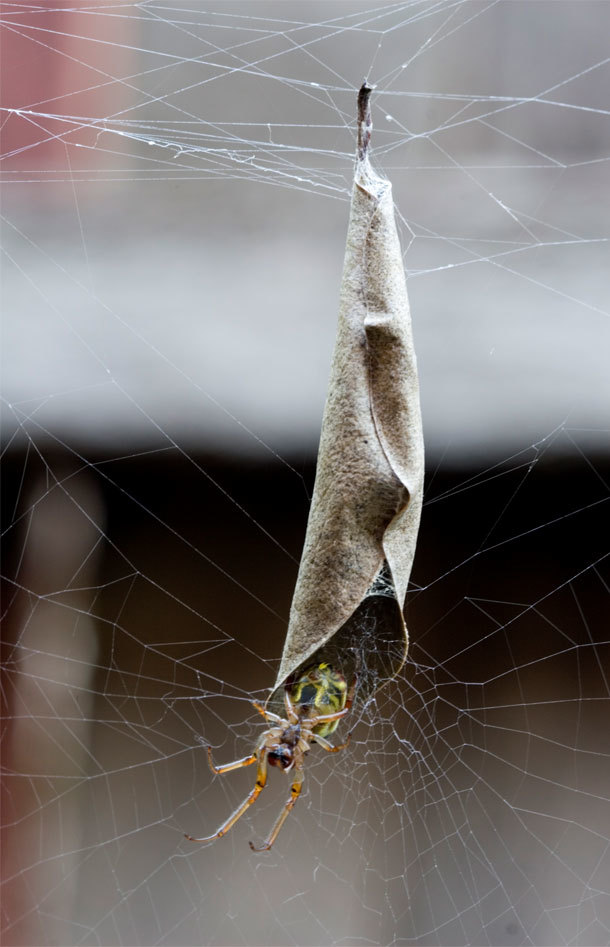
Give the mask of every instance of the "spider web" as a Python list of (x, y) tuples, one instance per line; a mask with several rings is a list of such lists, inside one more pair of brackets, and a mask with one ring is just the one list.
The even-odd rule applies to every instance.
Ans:
[[(155, 2), (5, 3), (2, 8), (3, 56), (2, 148), (4, 281), (3, 702), (3, 939), (5, 944), (607, 944), (610, 926), (608, 767), (608, 547), (602, 520), (608, 502), (608, 3), (584, 0), (250, 3)], [(246, 842), (264, 839), (288, 793), (288, 781), (272, 771), (266, 791), (224, 840), (196, 847), (182, 836), (211, 834), (252, 788), (252, 768), (212, 778), (203, 746), (212, 744), (217, 763), (246, 756), (264, 724), (250, 700), (264, 700), (275, 677), (304, 532), (333, 334), (353, 164), (356, 90), (365, 75), (375, 85), (373, 158), (393, 183), (419, 356), (428, 473), (421, 536), (406, 609), (412, 644), (401, 676), (355, 707), (333, 738), (353, 727), (350, 748), (332, 757), (311, 749), (302, 796), (270, 854), (253, 855)], [(363, 629), (365, 650), (379, 632), (372, 621)]]

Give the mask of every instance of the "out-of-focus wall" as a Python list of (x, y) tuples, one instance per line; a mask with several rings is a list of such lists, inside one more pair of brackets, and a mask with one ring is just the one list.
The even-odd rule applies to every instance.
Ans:
[[(373, 100), (375, 162), (393, 181), (418, 346), (427, 450), (456, 456), (522, 447), (565, 425), (590, 430), (589, 440), (600, 443), (610, 391), (605, 356), (609, 303), (607, 243), (608, 198), (605, 40), (610, 6), (597, 2), (523, 3), (484, 5), (466, 3), (428, 14), (369, 11), (364, 3), (327, 3), (321, 27), (319, 4), (291, 4), (289, 22), (278, 21), (278, 4), (218, 4), (158, 17), (131, 6), (125, 15), (103, 9), (14, 12), (6, 37), (4, 100), (14, 110), (4, 124), (4, 243), (11, 257), (4, 274), (4, 391), (8, 402), (39, 402), (39, 428), (101, 445), (118, 440), (161, 444), (165, 432), (193, 449), (258, 450), (243, 425), (282, 452), (315, 450), (333, 339), (354, 144), (354, 93), (365, 71), (379, 86)], [(17, 428), (23, 415), (5, 411), (5, 431)]]

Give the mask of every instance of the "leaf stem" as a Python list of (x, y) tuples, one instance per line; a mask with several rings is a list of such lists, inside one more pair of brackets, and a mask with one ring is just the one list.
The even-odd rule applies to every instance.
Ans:
[(366, 157), (370, 141), (372, 127), (372, 123), (370, 107), (370, 95), (374, 88), (365, 81), (361, 87), (358, 94), (358, 159), (362, 161)]

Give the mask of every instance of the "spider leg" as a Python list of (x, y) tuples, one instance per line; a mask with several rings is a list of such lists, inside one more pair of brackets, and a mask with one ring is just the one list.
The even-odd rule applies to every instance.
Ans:
[(256, 710), (267, 720), (279, 723), (282, 722), (282, 718), (278, 715), (272, 712), (266, 710), (261, 704), (256, 701), (251, 701)]
[(294, 806), (300, 794), (304, 777), (301, 769), (297, 769), (291, 788), (291, 793), (290, 798), (285, 805), (276, 821), (266, 842), (260, 847), (255, 846), (250, 840), (249, 844), (251, 849), (256, 852), (261, 852), (270, 850), (276, 839), (289, 813)]
[(212, 749), (208, 745), (208, 760), (210, 768), (214, 774), (222, 774), (253, 763), (256, 761), (257, 757), (256, 753), (233, 762), (219, 766), (216, 766), (213, 761), (212, 754)]
[(295, 706), (292, 700), (287, 686), (284, 691), (284, 698), (288, 722), (295, 723), (299, 721), (299, 716), (295, 708)]
[(350, 708), (347, 706), (340, 711), (326, 715), (316, 715), (308, 718), (308, 722), (316, 725), (322, 722), (327, 722), (337, 720), (341, 718), (347, 714)]
[(321, 746), (326, 751), (332, 753), (336, 753), (344, 749), (349, 745), (351, 737), (351, 730), (344, 743), (338, 746), (333, 746), (324, 738), (316, 734), (313, 737), (313, 742)]
[[(215, 833), (208, 837), (200, 838), (195, 838), (189, 835), (184, 836), (189, 840), (195, 842), (207, 842), (212, 841), (225, 835), (233, 826), (251, 805), (255, 802), (265, 785), (267, 776), (267, 756), (265, 751), (262, 747), (258, 754), (259, 759), (255, 786), (246, 798), (221, 826)], [(236, 764), (231, 764), (234, 768), (238, 765), (248, 765), (239, 760)], [(247, 758), (249, 763), (256, 759), (256, 754), (251, 760)]]
[(345, 710), (348, 711), (351, 707), (353, 702), (358, 681), (358, 676), (356, 672), (350, 686), (346, 697)]

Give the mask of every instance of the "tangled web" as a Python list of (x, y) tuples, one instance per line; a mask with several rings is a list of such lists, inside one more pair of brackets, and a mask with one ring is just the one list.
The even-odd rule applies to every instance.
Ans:
[[(5, 340), (3, 542), (3, 943), (10, 944), (606, 944), (610, 935), (608, 529), (601, 526), (608, 499), (608, 36), (610, 4), (602, 0), (410, 0), (406, 2), (64, 2), (3, 4), (2, 156)], [(183, 834), (210, 835), (253, 786), (252, 767), (213, 778), (203, 748), (211, 744), (219, 764), (248, 755), (265, 725), (250, 700), (264, 700), (275, 677), (304, 531), (332, 337), (353, 164), (356, 90), (365, 76), (374, 84), (374, 162), (393, 182), (418, 349), (429, 470), (418, 553), (407, 601), (410, 655), (398, 678), (356, 702), (333, 739), (352, 731), (350, 747), (333, 757), (311, 748), (303, 794), (270, 854), (252, 854), (247, 839), (263, 840), (289, 793), (280, 772), (229, 835), (209, 846), (192, 845)], [(379, 630), (372, 621), (363, 630), (363, 648), (374, 648)]]

